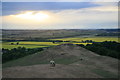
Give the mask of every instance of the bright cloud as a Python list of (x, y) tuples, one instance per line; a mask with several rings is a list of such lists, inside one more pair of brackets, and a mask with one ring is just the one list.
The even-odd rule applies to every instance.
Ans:
[(11, 15), (11, 16), (24, 19), (29, 20), (42, 21), (50, 17), (49, 16), (49, 15), (46, 14), (41, 12), (39, 13), (34, 13), (30, 11), (28, 12), (26, 12), (22, 14), (15, 15)]
[(111, 5), (106, 5), (102, 3), (98, 4), (103, 6), (100, 6), (93, 7), (78, 9), (74, 9), (58, 10), (51, 10), (43, 11), (45, 10), (37, 11), (26, 11), (18, 14), (12, 15), (3, 16), (3, 26), (6, 28), (10, 28), (10, 27), (14, 29), (81, 29), (86, 28), (84, 29), (91, 28), (117, 28), (118, 16), (118, 7), (115, 5), (109, 4)]

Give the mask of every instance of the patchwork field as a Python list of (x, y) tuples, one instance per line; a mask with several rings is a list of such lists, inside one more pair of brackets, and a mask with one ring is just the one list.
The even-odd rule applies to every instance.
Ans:
[[(34, 42), (30, 41), (32, 42), (28, 41), (27, 42), (21, 41), (23, 42), (19, 42), (19, 45), (15, 44), (18, 42), (3, 42), (2, 44), (2, 48), (9, 49), (20, 47), (33, 48), (47, 47), (58, 45), (59, 44), (54, 44), (51, 42)], [(13, 43), (12, 45), (10, 44)]]
[[(2, 44), (2, 48), (9, 49), (11, 49), (19, 47), (33, 48), (37, 48), (48, 47), (54, 46), (67, 43), (80, 44), (86, 45), (89, 44), (93, 44), (91, 43), (80, 43), (66, 42), (58, 42), (54, 43), (50, 42), (19, 42), (19, 45), (16, 45), (17, 42), (3, 42)], [(11, 43), (14, 43), (12, 46)]]
[(81, 42), (83, 39), (83, 41), (87, 40), (91, 40), (97, 42), (110, 41), (114, 41), (118, 42), (118, 39), (120, 38), (116, 37), (74, 37), (72, 38), (64, 38), (52, 39), (53, 40), (57, 40), (70, 41), (76, 41)]
[[(114, 41), (119, 42), (118, 39), (120, 38), (114, 37), (75, 37), (71, 38), (65, 38), (51, 39), (52, 40), (58, 40), (67, 41), (71, 41), (71, 42), (56, 42), (57, 43), (49, 42), (43, 42), (29, 41), (20, 41), (18, 46), (17, 43), (18, 42), (3, 42), (2, 44), (2, 48), (9, 49), (20, 47), (33, 48), (48, 47), (54, 46), (67, 43), (80, 44), (86, 45), (89, 44), (93, 44), (91, 43), (81, 43), (81, 41), (90, 40), (97, 42), (110, 41)], [(75, 41), (77, 42), (72, 42), (73, 41)], [(12, 43), (14, 44), (11, 44)]]

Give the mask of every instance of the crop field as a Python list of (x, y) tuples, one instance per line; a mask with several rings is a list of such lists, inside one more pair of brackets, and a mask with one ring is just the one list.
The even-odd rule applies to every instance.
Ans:
[[(9, 49), (20, 47), (33, 48), (47, 47), (58, 45), (59, 44), (55, 44), (51, 42), (34, 42), (30, 41), (32, 42), (28, 41), (24, 41), (26, 42), (23, 41), (18, 43), (20, 44), (18, 45), (15, 44), (18, 42), (3, 42), (2, 44), (2, 48)], [(10, 44), (13, 43), (12, 45)]]
[(70, 41), (74, 41), (81, 42), (83, 39), (83, 41), (87, 40), (91, 40), (97, 42), (110, 41), (114, 41), (118, 42), (118, 39), (120, 38), (116, 37), (75, 37), (73, 38), (65, 38), (53, 39), (51, 40), (57, 40)]
[(75, 44), (84, 44), (82, 45), (93, 44), (91, 43), (72, 43)]
[[(81, 43), (82, 39), (83, 41), (87, 40), (91, 40), (97, 42), (110, 41), (114, 41), (118, 42), (118, 38), (116, 37), (76, 37), (72, 38), (66, 38), (52, 39), (50, 40), (55, 40), (70, 41), (77, 41), (75, 42), (55, 42), (57, 43), (49, 42), (42, 42), (28, 41), (23, 41), (19, 42), (19, 45), (15, 44), (18, 42), (3, 42), (2, 44), (2, 48), (9, 49), (20, 47), (32, 48), (36, 48), (47, 47), (54, 46), (66, 43), (81, 44), (85, 45), (89, 44), (93, 44), (91, 43)], [(12, 43), (14, 44), (11, 44)]]
[[(80, 44), (86, 45), (89, 44), (93, 44), (91, 43), (82, 43), (68, 42), (58, 42), (54, 43), (52, 42), (34, 42), (30, 41), (32, 42), (28, 41), (29, 42), (25, 41), (21, 41), (23, 42), (19, 42), (19, 45), (15, 44), (18, 42), (3, 42), (2, 44), (2, 48), (9, 49), (11, 49), (19, 47), (32, 48), (36, 48), (49, 47), (58, 45), (67, 43)], [(14, 44), (11, 44), (12, 43)]]

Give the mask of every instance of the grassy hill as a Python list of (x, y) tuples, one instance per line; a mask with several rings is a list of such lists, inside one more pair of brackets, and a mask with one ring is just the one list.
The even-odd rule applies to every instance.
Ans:
[[(55, 46), (47, 49), (41, 52), (36, 53), (32, 55), (27, 56), (13, 61), (8, 62), (4, 64), (3, 65), (3, 77), (10, 78), (15, 78), (13, 77), (20, 78), (117, 78), (118, 76), (118, 60), (114, 58), (103, 56), (98, 55), (90, 51), (78, 46), (74, 45), (67, 44), (63, 44), (61, 45)], [(54, 59), (56, 63), (57, 64), (55, 68), (51, 69), (50, 68), (49, 61), (52, 59)]]

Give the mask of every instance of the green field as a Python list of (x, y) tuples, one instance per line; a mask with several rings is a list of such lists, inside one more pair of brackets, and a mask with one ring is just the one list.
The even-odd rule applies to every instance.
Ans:
[[(26, 41), (23, 41), (19, 42), (19, 45), (16, 45), (17, 42), (3, 42), (2, 44), (2, 48), (9, 49), (20, 47), (33, 48), (47, 47), (58, 45), (59, 44), (55, 44), (51, 42), (38, 42)], [(11, 43), (14, 43), (12, 46)]]
[[(67, 43), (80, 44), (86, 45), (89, 44), (93, 44), (91, 43), (80, 43), (66, 42), (58, 42), (54, 43), (50, 42), (31, 42), (33, 41), (29, 42), (31, 41), (26, 42), (22, 41), (23, 42), (19, 42), (19, 45), (16, 45), (17, 42), (3, 42), (2, 44), (2, 48), (9, 49), (11, 49), (19, 47), (33, 48), (37, 48), (48, 47), (54, 46)], [(12, 46), (11, 43), (14, 43)]]
[[(16, 45), (17, 42), (3, 42), (2, 44), (2, 48), (9, 49), (20, 47), (33, 48), (34, 48), (49, 47), (58, 45), (66, 43), (81, 44), (85, 45), (89, 44), (93, 44), (91, 43), (81, 43), (82, 39), (83, 41), (87, 40), (91, 40), (97, 42), (110, 41), (114, 41), (118, 42), (118, 38), (116, 37), (88, 37), (90, 38), (86, 37), (76, 37), (72, 38), (66, 38), (52, 39), (50, 40), (58, 40), (67, 41), (71, 41), (71, 42), (56, 42), (57, 43), (49, 42), (42, 42), (28, 41), (21, 41), (20, 40), (19, 45)], [(72, 42), (73, 41), (75, 41), (77, 42)], [(13, 43), (13, 45), (10, 44)]]
[(75, 37), (73, 38), (64, 38), (52, 39), (50, 40), (57, 40), (70, 41), (76, 41), (81, 42), (83, 39), (83, 41), (87, 40), (91, 40), (97, 42), (110, 41), (114, 41), (118, 42), (118, 39), (120, 38), (116, 37)]

